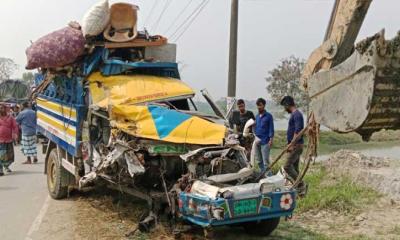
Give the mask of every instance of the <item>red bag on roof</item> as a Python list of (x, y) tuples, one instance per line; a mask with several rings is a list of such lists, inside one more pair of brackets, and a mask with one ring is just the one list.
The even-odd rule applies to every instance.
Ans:
[(27, 60), (27, 64), (26, 69), (45, 68), (52, 68), (61, 67), (69, 64), (74, 62), (77, 58), (83, 54), (85, 49), (85, 39), (82, 33), (78, 28), (69, 26), (59, 30), (51, 33), (41, 38), (35, 42), (26, 50)]

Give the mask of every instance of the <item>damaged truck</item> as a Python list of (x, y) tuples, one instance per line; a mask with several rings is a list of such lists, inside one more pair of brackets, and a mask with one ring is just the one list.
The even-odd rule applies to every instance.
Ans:
[(194, 101), (195, 91), (181, 80), (176, 59), (176, 46), (160, 35), (150, 35), (146, 29), (139, 31), (137, 24), (139, 7), (128, 3), (114, 3), (110, 6), (108, 0), (102, 0), (87, 11), (81, 23), (71, 22), (65, 27), (44, 36), (32, 43), (26, 50), (27, 60), (26, 69), (39, 71), (35, 80), (35, 88), (31, 95), (37, 114), (37, 132), (44, 137), (45, 170), (49, 194), (54, 200), (67, 197), (70, 189), (111, 188), (147, 202), (148, 214), (139, 223), (140, 231), (148, 231), (157, 223), (160, 214), (166, 214), (174, 227), (181, 227), (181, 223), (208, 229), (214, 226), (231, 225), (242, 226), (250, 233), (269, 235), (278, 225), (281, 217), (289, 218), (293, 213), (296, 203), (296, 191), (285, 184), (286, 179), (281, 175), (267, 176), (258, 169), (254, 159), (248, 158), (249, 152), (240, 144), (245, 136), (239, 136), (227, 127), (226, 117), (204, 90), (203, 95), (216, 114), (206, 114), (199, 112)]
[(125, 44), (121, 46), (98, 46), (71, 67), (50, 71), (43, 71), (37, 75), (38, 90), (34, 93), (36, 101), (38, 132), (48, 138), (43, 147), (48, 187), (51, 197), (55, 199), (66, 198), (70, 188), (82, 189), (92, 186), (110, 187), (148, 202), (149, 215), (140, 222), (139, 229), (145, 231), (155, 224), (160, 213), (167, 213), (172, 219), (206, 228), (225, 225), (241, 225), (250, 233), (269, 235), (278, 225), (281, 217), (291, 217), (295, 207), (296, 192), (285, 185), (285, 179), (281, 176), (260, 177), (247, 155), (245, 148), (240, 145), (240, 137), (230, 131), (226, 120), (206, 92), (202, 93), (216, 112), (214, 116), (199, 112), (193, 100), (195, 92), (181, 80), (175, 59), (176, 45), (162, 44), (155, 46), (129, 47)]

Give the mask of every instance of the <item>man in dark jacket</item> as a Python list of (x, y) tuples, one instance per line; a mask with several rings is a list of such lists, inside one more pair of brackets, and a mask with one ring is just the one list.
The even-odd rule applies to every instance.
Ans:
[[(290, 115), (287, 132), (287, 143), (290, 144), (304, 128), (304, 122), (303, 115), (296, 107), (293, 97), (287, 96), (282, 99), (281, 104)], [(293, 146), (288, 149), (288, 153), (286, 161), (284, 168), (287, 173), (292, 180), (292, 181), (296, 181), (299, 175), (299, 168), (300, 158), (303, 151), (304, 143), (304, 139), (302, 135), (294, 144)], [(306, 184), (302, 181), (298, 186), (299, 190), (299, 194), (305, 193), (306, 189)]]

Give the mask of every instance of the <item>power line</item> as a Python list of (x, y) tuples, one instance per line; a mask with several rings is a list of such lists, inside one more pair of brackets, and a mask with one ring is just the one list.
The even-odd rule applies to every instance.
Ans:
[(155, 31), (156, 31), (163, 16), (170, 5), (171, 5), (172, 1), (173, 0), (167, 0), (165, 3), (164, 7), (155, 23), (153, 26), (152, 30)]
[(173, 38), (187, 23), (202, 7), (207, 1), (208, 0), (203, 0), (192, 12), (178, 27), (170, 37), (171, 38)]
[(175, 42), (177, 42), (185, 33), (197, 18), (203, 10), (208, 4), (210, 1), (211, 0), (207, 0), (201, 7), (199, 10), (184, 29), (180, 35), (178, 36), (177, 37), (174, 41)]
[(190, 0), (176, 17), (169, 26), (165, 32), (166, 35), (173, 27), (184, 13), (186, 11), (193, 1), (194, 0)]
[(153, 14), (154, 11), (156, 7), (158, 2), (156, 1), (158, 0), (154, 0), (153, 6), (152, 7), (147, 17), (146, 18), (145, 23), (144, 21), (144, 26), (146, 26), (150, 19)]

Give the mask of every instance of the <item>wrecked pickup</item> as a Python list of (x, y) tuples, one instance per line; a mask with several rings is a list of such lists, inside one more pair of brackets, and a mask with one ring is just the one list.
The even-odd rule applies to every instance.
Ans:
[(199, 113), (193, 100), (195, 93), (190, 87), (180, 80), (177, 64), (173, 62), (130, 62), (112, 58), (112, 52), (107, 49), (97, 49), (93, 54), (85, 59), (82, 66), (56, 73), (47, 72), (37, 75), (36, 81), (39, 91), (36, 96), (38, 132), (47, 138), (43, 146), (48, 187), (51, 197), (58, 199), (66, 197), (69, 188), (81, 189), (92, 186), (107, 186), (145, 200), (148, 204), (150, 214), (139, 223), (140, 230), (146, 231), (157, 222), (157, 216), (162, 212), (167, 213), (171, 219), (182, 220), (205, 228), (222, 225), (241, 224), (248, 232), (267, 235), (276, 228), (281, 217), (290, 217), (295, 207), (296, 192), (285, 186), (285, 179), (281, 176), (260, 177), (247, 155), (246, 149), (240, 145), (240, 137), (232, 133), (226, 126), (226, 120), (206, 92), (203, 93), (217, 114), (213, 115)]

